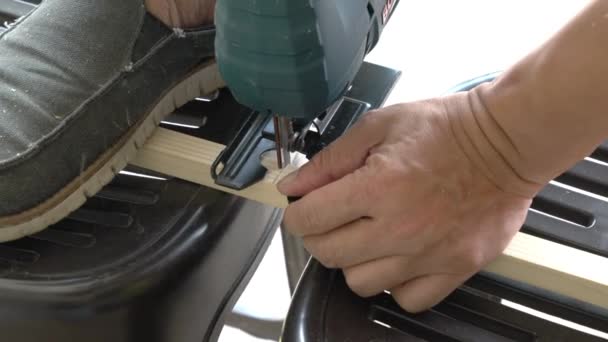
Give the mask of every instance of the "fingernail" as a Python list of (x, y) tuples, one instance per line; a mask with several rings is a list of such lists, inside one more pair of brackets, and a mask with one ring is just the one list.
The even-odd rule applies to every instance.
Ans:
[(278, 190), (285, 195), (287, 191), (288, 192), (290, 185), (294, 182), (297, 177), (297, 175), (298, 171), (294, 171), (282, 179), (277, 185)]

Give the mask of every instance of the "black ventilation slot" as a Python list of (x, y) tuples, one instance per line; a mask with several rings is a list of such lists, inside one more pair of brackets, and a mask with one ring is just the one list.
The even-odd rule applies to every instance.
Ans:
[(451, 295), (455, 300), (446, 301), (436, 306), (431, 310), (421, 314), (413, 315), (405, 312), (388, 296), (382, 296), (372, 304), (368, 318), (381, 325), (386, 326), (411, 336), (430, 341), (490, 341), (494, 342), (507, 341), (530, 342), (537, 340), (535, 334), (527, 330), (522, 329), (498, 319), (493, 318), (484, 313), (466, 307), (469, 303), (477, 301), (487, 302), (487, 305), (500, 306), (499, 303), (489, 301), (480, 297), (466, 293), (462, 290), (457, 290), (456, 295)]
[(139, 205), (152, 205), (158, 202), (159, 198), (158, 194), (151, 191), (143, 190), (132, 189), (121, 187), (112, 186), (108, 186), (95, 195), (95, 197), (100, 198), (121, 202)]
[(590, 213), (569, 206), (563, 203), (558, 203), (542, 197), (538, 197), (533, 200), (531, 207), (533, 210), (554, 218), (566, 221), (578, 227), (588, 229), (593, 227), (596, 221), (594, 216)]
[(608, 197), (608, 186), (601, 184), (596, 183), (594, 180), (579, 174), (571, 173), (566, 173), (556, 178), (556, 181), (585, 191), (606, 197)]
[[(113, 179), (111, 185), (106, 187), (110, 189), (110, 193), (106, 193), (106, 196), (119, 196), (126, 200), (125, 202), (129, 202), (132, 200), (139, 202), (149, 202), (155, 199), (157, 200), (167, 186), (168, 177), (153, 173), (145, 173), (139, 170), (133, 170), (129, 167), (128, 169), (124, 170)], [(149, 198), (143, 198), (135, 199), (130, 197), (127, 199), (121, 194), (117, 194), (115, 191), (122, 188), (126, 192), (139, 192), (138, 197), (142, 195)], [(102, 189), (101, 195), (105, 194)], [(154, 199), (150, 197), (154, 195)]]
[(589, 195), (558, 184), (553, 183), (546, 186), (534, 199), (523, 227), (524, 232), (546, 239), (603, 256), (608, 257), (608, 202), (599, 199), (595, 196)]
[[(405, 334), (412, 335), (419, 338), (430, 341), (451, 342), (460, 342), (460, 340), (450, 336), (436, 329), (432, 325), (425, 324), (416, 319), (414, 319), (402, 314), (398, 311), (388, 310), (382, 307), (375, 306), (371, 308), (370, 319), (397, 330)], [(422, 315), (430, 316), (434, 314), (433, 313), (426, 313)]]
[[(198, 129), (204, 126), (207, 122), (207, 117), (199, 112), (194, 114), (192, 113), (184, 112), (183, 109), (181, 111), (178, 109), (162, 121), (163, 124), (168, 125), (180, 126), (186, 128), (194, 129)], [(188, 104), (185, 105), (188, 106)]]
[[(557, 298), (550, 299), (533, 293), (529, 294), (520, 288), (514, 288), (502, 282), (498, 283), (480, 275), (476, 275), (463, 286), (457, 289), (441, 303), (429, 310), (420, 314), (411, 314), (403, 311), (391, 297), (385, 294), (372, 298), (366, 311), (368, 320), (391, 330), (404, 334), (403, 340), (446, 341), (465, 341), (488, 342), (515, 341), (519, 342), (580, 341), (603, 341), (603, 339), (561, 324), (519, 310), (503, 304), (503, 299), (576, 323), (584, 327), (604, 331), (606, 326), (605, 318), (559, 302), (554, 302)], [(401, 339), (391, 338), (390, 340), (401, 341)], [(387, 332), (385, 336), (395, 336)]]
[(63, 246), (79, 248), (89, 248), (95, 245), (95, 237), (90, 234), (77, 233), (73, 232), (65, 231), (54, 229), (46, 229), (30, 237), (35, 239), (50, 242), (59, 245)]
[[(138, 167), (132, 165), (128, 165), (125, 169), (120, 172), (115, 179), (124, 179), (128, 183), (133, 182), (133, 178), (135, 178), (146, 182), (142, 183), (143, 186), (148, 185), (149, 180), (153, 180), (162, 183), (171, 178), (161, 173)], [(124, 182), (118, 182), (122, 184)], [(115, 184), (114, 180), (112, 183)]]
[(14, 262), (22, 264), (31, 264), (37, 261), (40, 257), (39, 253), (34, 251), (14, 248), (8, 247), (0, 244), (0, 259), (5, 260), (10, 262)]
[(124, 213), (112, 212), (107, 212), (95, 210), (85, 209), (80, 209), (70, 214), (68, 218), (72, 220), (81, 222), (85, 223), (89, 223), (118, 228), (127, 228), (131, 226), (133, 222), (133, 218), (129, 215)]
[(555, 179), (558, 182), (592, 193), (606, 197), (608, 197), (608, 167), (588, 160), (585, 160), (580, 162), (568, 171)]
[(514, 341), (523, 342), (532, 342), (536, 340), (535, 335), (530, 332), (522, 330), (492, 318), (484, 314), (478, 313), (465, 307), (448, 302), (446, 303), (439, 304), (435, 309), (440, 312), (451, 317), (456, 318), (467, 323), (482, 326), (487, 330)]
[(591, 158), (592, 158), (608, 163), (608, 141), (603, 143), (591, 154)]

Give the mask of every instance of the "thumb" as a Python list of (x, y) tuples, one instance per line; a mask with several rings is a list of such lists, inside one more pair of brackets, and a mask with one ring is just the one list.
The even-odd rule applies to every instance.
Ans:
[(391, 294), (395, 300), (402, 308), (410, 313), (420, 313), (430, 309), (437, 305), (447, 297), (467, 280), (475, 274), (462, 275), (442, 274), (430, 275), (414, 279), (396, 288), (391, 290)]
[(364, 165), (370, 150), (383, 141), (385, 134), (384, 124), (381, 116), (370, 112), (360, 119), (350, 130), (312, 158), (309, 162), (296, 171), (284, 178), (278, 185), (278, 189), (283, 195), (295, 197), (303, 196), (312, 191), (335, 181), (354, 171)]

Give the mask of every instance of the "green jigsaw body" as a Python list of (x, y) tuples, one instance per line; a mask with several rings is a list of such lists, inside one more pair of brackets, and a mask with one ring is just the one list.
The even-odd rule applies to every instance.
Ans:
[(221, 74), (237, 101), (248, 107), (261, 112), (269, 112), (296, 119), (312, 120), (342, 96), (359, 70), (367, 53), (372, 50), (379, 38), (381, 32), (398, 0), (219, 0), (216, 7), (216, 55)]

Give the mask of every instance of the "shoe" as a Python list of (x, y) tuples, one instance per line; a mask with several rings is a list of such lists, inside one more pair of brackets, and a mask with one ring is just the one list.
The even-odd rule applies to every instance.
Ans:
[(132, 158), (164, 116), (192, 99), (212, 92), (224, 86), (214, 60), (215, 29), (211, 26), (192, 30), (170, 29), (148, 13), (142, 0), (47, 0), (0, 35), (0, 241), (12, 240), (35, 233), (60, 220), (79, 207), (113, 178)]

